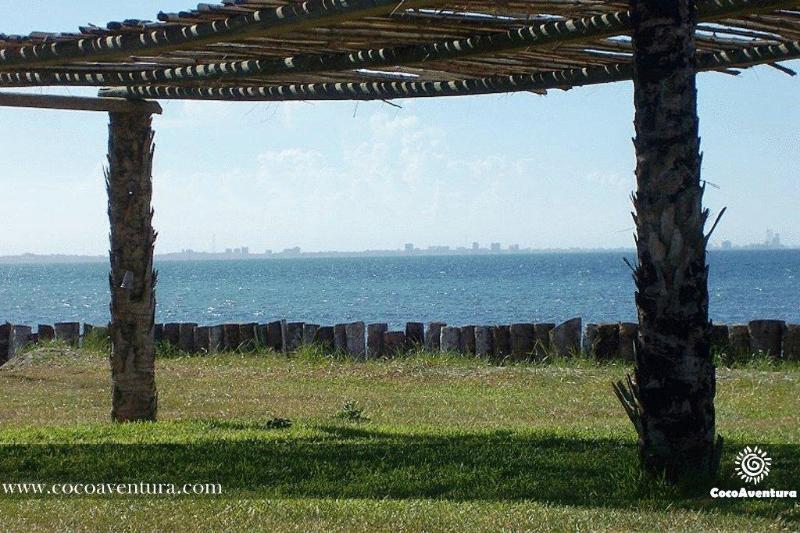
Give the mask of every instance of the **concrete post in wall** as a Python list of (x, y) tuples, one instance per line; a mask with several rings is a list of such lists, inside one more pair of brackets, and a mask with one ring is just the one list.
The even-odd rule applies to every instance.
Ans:
[(492, 329), (494, 353), (494, 358), (500, 361), (511, 354), (511, 345), (510, 326), (506, 325), (495, 325)]
[(784, 334), (783, 359), (790, 361), (800, 361), (800, 324), (787, 324)]
[(74, 322), (55, 323), (55, 339), (71, 346), (78, 346), (80, 339), (80, 323)]
[(258, 323), (246, 323), (244, 324), (240, 324), (239, 329), (239, 343), (241, 351), (250, 352), (255, 351), (257, 347), (257, 331)]
[(475, 333), (475, 352), (478, 357), (485, 358), (493, 357), (494, 350), (492, 330), (492, 326), (476, 326), (474, 331)]
[(556, 324), (552, 323), (534, 323), (535, 347), (536, 360), (542, 360), (547, 356), (550, 350), (550, 331), (555, 328)]
[(383, 336), (383, 348), (385, 356), (390, 357), (394, 357), (404, 352), (406, 348), (406, 334), (401, 331), (386, 331)]
[(286, 322), (284, 329), (284, 346), (283, 351), (286, 353), (294, 352), (302, 346), (303, 342), (303, 329), (305, 324), (302, 322)]
[(748, 329), (750, 337), (750, 347), (753, 354), (760, 352), (768, 355), (773, 358), (780, 358), (782, 351), (782, 339), (785, 326), (785, 322), (778, 320), (755, 320), (748, 323)]
[(194, 351), (198, 353), (207, 354), (211, 353), (210, 344), (210, 327), (206, 326), (196, 326), (194, 329)]
[(711, 329), (710, 340), (711, 350), (718, 353), (725, 354), (729, 349), (728, 326), (725, 324), (712, 324)]
[(461, 327), (461, 337), (462, 347), (465, 354), (471, 355), (475, 355), (476, 351), (475, 340), (475, 332), (476, 326), (472, 325), (469, 325)]
[(747, 325), (737, 324), (737, 325), (728, 325), (729, 339), (729, 343), (731, 354), (731, 358), (734, 360), (742, 360), (750, 355), (750, 343), (749, 330)]
[(176, 348), (179, 346), (180, 336), (180, 323), (166, 323), (163, 327), (163, 340), (174, 348)]
[(209, 327), (209, 353), (218, 353), (224, 349), (224, 326), (220, 325), (214, 325)]
[(315, 324), (304, 324), (303, 329), (303, 345), (313, 345), (318, 331), (321, 325)]
[(12, 346), (11, 341), (13, 327), (10, 323), (0, 324), (0, 366), (4, 365), (9, 360), (14, 356), (13, 352), (11, 350)]
[(623, 322), (619, 324), (620, 357), (624, 361), (633, 362), (635, 358), (635, 349), (638, 333), (638, 323), (628, 322)]
[(195, 335), (196, 323), (181, 323), (179, 327), (179, 340), (178, 347), (182, 352), (189, 353), (195, 353), (195, 343), (194, 339)]
[(39, 324), (37, 330), (40, 342), (52, 342), (55, 338), (55, 331), (52, 326), (43, 324)]
[(367, 326), (367, 354), (369, 358), (378, 358), (384, 355), (384, 335), (388, 330), (388, 324), (384, 323), (374, 323)]
[(425, 350), (429, 352), (436, 352), (440, 351), (440, 340), (442, 328), (446, 326), (446, 324), (441, 322), (430, 322), (425, 332)]
[(283, 348), (283, 327), (281, 321), (274, 321), (267, 324), (267, 339), (266, 344), (267, 348), (272, 350), (275, 352), (281, 352)]
[(596, 343), (599, 325), (595, 323), (589, 323), (585, 325), (582, 342), (582, 349), (584, 353), (590, 357), (595, 357), (594, 344)]
[(32, 328), (29, 326), (16, 325), (12, 327), (11, 340), (11, 350), (16, 356), (22, 351), (32, 344)]
[(463, 348), (461, 336), (461, 328), (457, 327), (443, 326), (440, 332), (440, 350), (443, 352), (463, 353)]
[(346, 335), (347, 353), (360, 360), (366, 359), (366, 351), (365, 322), (354, 322), (346, 325), (345, 329)]
[(347, 353), (347, 345), (346, 324), (336, 324), (334, 327), (334, 351), (342, 353)]
[(421, 349), (424, 345), (424, 333), (425, 327), (423, 323), (419, 322), (408, 322), (405, 327), (405, 337), (408, 350)]
[(550, 333), (550, 340), (554, 353), (561, 357), (570, 357), (579, 353), (581, 346), (581, 337), (582, 321), (580, 317), (576, 317), (565, 322), (555, 327)]
[(510, 325), (511, 354), (515, 360), (524, 360), (533, 355), (535, 346), (535, 331), (534, 324), (530, 323), (516, 323)]
[(258, 324), (256, 327), (256, 342), (259, 349), (267, 348), (268, 344), (268, 324)]
[(230, 323), (223, 325), (223, 351), (229, 352), (238, 351), (240, 344), (240, 329), (239, 324)]
[(619, 330), (619, 323), (604, 323), (598, 324), (595, 338), (592, 344), (592, 351), (596, 359), (602, 361), (606, 361), (614, 359), (619, 356), (619, 347), (620, 343)]
[(329, 353), (333, 352), (335, 348), (335, 336), (334, 327), (330, 326), (322, 326), (317, 331), (314, 341), (324, 352)]

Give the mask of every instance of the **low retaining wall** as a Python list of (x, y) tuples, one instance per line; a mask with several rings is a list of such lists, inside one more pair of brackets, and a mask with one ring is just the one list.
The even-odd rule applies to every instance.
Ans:
[[(583, 327), (581, 318), (574, 318), (560, 324), (548, 323), (516, 323), (508, 325), (480, 325), (452, 326), (442, 322), (408, 322), (404, 331), (390, 331), (386, 323), (367, 324), (359, 322), (330, 326), (282, 320), (263, 324), (254, 323), (202, 326), (195, 323), (178, 323), (156, 324), (153, 332), (157, 343), (168, 344), (191, 355), (231, 351), (254, 351), (260, 347), (282, 352), (292, 352), (305, 345), (316, 345), (325, 350), (346, 353), (357, 359), (381, 358), (420, 349), (486, 357), (496, 360), (541, 360), (551, 354), (568, 357), (581, 354), (600, 360), (617, 360), (634, 361), (639, 325), (630, 322), (589, 324)], [(760, 353), (776, 359), (800, 361), (800, 325), (776, 320), (754, 320), (747, 324), (711, 325), (712, 350), (725, 354), (728, 361), (740, 360)], [(84, 324), (69, 322), (52, 325), (38, 325), (37, 330), (25, 325), (0, 324), (0, 366), (30, 344), (55, 340), (78, 347), (91, 338), (102, 340), (108, 338), (107, 327)]]

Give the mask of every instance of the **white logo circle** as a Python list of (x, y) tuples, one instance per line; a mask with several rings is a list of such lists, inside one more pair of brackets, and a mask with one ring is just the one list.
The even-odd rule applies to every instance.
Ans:
[(736, 465), (735, 470), (741, 479), (749, 483), (757, 484), (765, 478), (769, 473), (772, 459), (767, 456), (766, 452), (762, 450), (757, 446), (752, 448), (748, 446), (737, 455), (735, 462)]

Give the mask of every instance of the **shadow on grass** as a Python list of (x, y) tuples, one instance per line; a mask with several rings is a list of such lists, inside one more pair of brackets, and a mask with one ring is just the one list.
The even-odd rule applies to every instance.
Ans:
[[(457, 501), (478, 500), (502, 501), (531, 500), (574, 506), (665, 509), (669, 506), (795, 518), (794, 501), (712, 501), (708, 496), (708, 487), (696, 487), (695, 495), (678, 494), (674, 489), (643, 479), (638, 473), (635, 444), (625, 439), (585, 439), (501, 431), (447, 435), (386, 433), (359, 427), (332, 425), (321, 428), (321, 433), (309, 436), (275, 433), (248, 440), (213, 440), (190, 444), (0, 444), (0, 479), (5, 482), (157, 483), (213, 482), (222, 484), (226, 493), (242, 492), (263, 497), (304, 498), (438, 498)], [(767, 445), (773, 460), (773, 471), (760, 488), (797, 489), (800, 466), (800, 445)], [(720, 487), (737, 489), (743, 485), (733, 477), (732, 461), (741, 444), (731, 442), (727, 447)], [(253, 424), (210, 422), (212, 428), (253, 431)]]

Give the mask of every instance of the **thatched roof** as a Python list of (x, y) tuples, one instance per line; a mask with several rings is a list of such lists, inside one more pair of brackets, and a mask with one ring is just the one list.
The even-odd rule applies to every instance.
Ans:
[[(101, 95), (129, 97), (276, 100), (297, 99), (381, 99), (519, 91), (540, 91), (630, 78), (632, 53), (626, 2), (599, 0), (464, 1), (428, 0), (313, 0), (304, 3), (269, 0), (226, 0), (220, 5), (201, 4), (194, 10), (177, 13), (159, 13), (157, 22), (130, 20), (80, 28), (76, 33), (35, 33), (25, 36), (0, 35), (0, 87), (45, 86), (106, 86)], [(800, 57), (800, 0), (699, 0), (697, 42), (699, 68), (736, 73), (734, 69)]]

